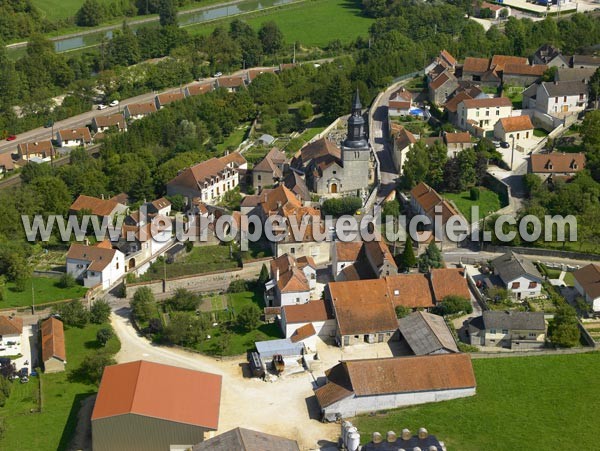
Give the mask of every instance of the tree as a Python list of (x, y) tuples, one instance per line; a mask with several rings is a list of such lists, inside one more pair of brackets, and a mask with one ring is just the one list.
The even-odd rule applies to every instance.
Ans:
[(27, 280), (29, 280), (32, 275), (32, 269), (30, 265), (24, 257), (21, 254), (15, 253), (11, 255), (7, 273), (9, 280), (12, 280), (15, 284), (15, 290), (20, 292), (24, 291)]
[(388, 216), (392, 216), (396, 218), (400, 215), (401, 211), (401, 207), (400, 202), (396, 199), (383, 203), (382, 213), (384, 217)]
[(71, 300), (73, 301), (59, 305), (56, 309), (56, 311), (60, 316), (63, 322), (68, 325), (77, 327), (81, 328), (85, 326), (89, 319), (89, 311), (85, 307), (81, 301), (77, 300)]
[(99, 384), (101, 380), (103, 372), (106, 366), (115, 365), (116, 363), (113, 357), (106, 352), (95, 352), (97, 353), (90, 354), (85, 357), (77, 371), (77, 375), (82, 379), (86, 380), (93, 384)]
[(599, 67), (590, 78), (589, 83), (590, 91), (590, 95), (591, 99), (595, 102), (597, 108), (597, 103), (600, 98), (600, 69)]
[(248, 287), (247, 281), (243, 279), (239, 279), (237, 280), (231, 281), (227, 290), (228, 293), (238, 293), (242, 292), (247, 291)]
[(580, 335), (577, 316), (575, 311), (570, 305), (563, 305), (558, 307), (554, 315), (554, 317), (550, 322), (548, 329), (548, 335), (551, 342), (555, 345), (561, 347), (571, 347), (575, 346), (579, 343)]
[(424, 273), (428, 272), (432, 268), (443, 268), (443, 258), (441, 253), (438, 247), (435, 242), (431, 242), (427, 247), (425, 252), (419, 257), (419, 270)]
[(404, 250), (400, 258), (400, 266), (404, 269), (408, 269), (416, 265), (416, 258), (414, 253), (413, 244), (412, 238), (408, 234), (405, 244)]
[[(53, 175), (49, 175), (35, 178), (30, 185), (40, 199), (42, 210), (42, 215), (47, 216), (53, 214), (64, 216), (68, 213), (70, 206), (72, 202), (72, 198), (66, 183), (62, 180)], [(32, 164), (24, 167), (35, 166), (50, 166), (48, 165), (40, 165)]]
[(90, 322), (97, 324), (102, 324), (108, 322), (111, 312), (111, 307), (109, 303), (104, 299), (97, 299), (91, 307), (90, 312)]
[(202, 317), (198, 317), (188, 312), (173, 312), (170, 316), (169, 323), (164, 330), (164, 336), (170, 343), (181, 345), (192, 345), (198, 342), (203, 335), (206, 325)]
[(312, 105), (310, 102), (302, 102), (298, 109), (298, 116), (300, 119), (305, 121), (313, 117), (314, 113)]
[(198, 307), (201, 301), (201, 297), (198, 294), (190, 292), (189, 290), (182, 288), (178, 288), (173, 297), (166, 302), (175, 310), (178, 311), (195, 311)]
[(236, 322), (238, 326), (248, 331), (255, 330), (259, 326), (260, 322), (261, 311), (259, 307), (255, 304), (250, 304), (242, 307), (238, 313), (236, 317)]
[(395, 307), (395, 310), (396, 316), (398, 319), (403, 318), (407, 316), (411, 313), (411, 309), (407, 307), (400, 305), (399, 305)]
[(264, 264), (263, 264), (259, 275), (258, 282), (261, 286), (263, 285), (269, 280), (270, 276), (269, 272), (266, 265)]
[(264, 73), (259, 75), (253, 80), (248, 89), (256, 104), (260, 106), (267, 105), (272, 107), (284, 101), (285, 93), (283, 86), (278, 76), (272, 73)]
[(402, 184), (406, 189), (411, 189), (419, 183), (426, 181), (429, 173), (429, 152), (422, 140), (413, 145), (407, 153), (403, 167)]
[(64, 289), (71, 288), (75, 286), (76, 284), (76, 280), (71, 274), (65, 273), (63, 274), (62, 274), (57, 283), (57, 286)]
[(341, 116), (349, 113), (351, 104), (352, 92), (352, 86), (346, 76), (336, 73), (334, 75), (326, 86), (324, 94), (320, 100), (321, 109), (323, 113), (328, 120), (333, 120)]
[(177, 9), (174, 0), (159, 0), (158, 8), (158, 12), (160, 20), (160, 24), (162, 27), (173, 26), (177, 26)]
[(353, 196), (348, 196), (340, 198), (331, 198), (324, 201), (321, 209), (324, 215), (330, 215), (334, 217), (339, 217), (345, 215), (354, 215), (362, 206), (362, 201), (360, 198)]
[(131, 309), (134, 316), (137, 320), (142, 321), (147, 321), (152, 314), (152, 310), (155, 304), (155, 298), (152, 292), (149, 287), (141, 287), (136, 291), (130, 304)]
[(93, 27), (99, 25), (103, 21), (104, 17), (104, 7), (96, 0), (85, 0), (83, 4), (76, 14), (75, 19), (76, 24), (80, 26)]
[(276, 23), (274, 21), (270, 21), (262, 24), (259, 30), (258, 35), (263, 47), (264, 53), (272, 55), (278, 52), (283, 49), (283, 34)]
[(114, 335), (112, 329), (108, 328), (101, 328), (103, 329), (99, 329), (96, 335), (96, 338), (99, 344), (103, 347), (105, 347), (108, 342), (113, 336)]
[(469, 299), (464, 298), (460, 296), (450, 295), (443, 298), (442, 302), (435, 306), (433, 310), (434, 313), (440, 315), (444, 316), (463, 312), (466, 314), (472, 313), (473, 309), (472, 305)]

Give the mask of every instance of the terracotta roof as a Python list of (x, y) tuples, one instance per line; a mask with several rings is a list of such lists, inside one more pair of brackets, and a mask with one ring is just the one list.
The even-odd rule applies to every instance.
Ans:
[(62, 140), (75, 140), (82, 139), (86, 143), (91, 143), (92, 139), (89, 129), (86, 127), (79, 127), (81, 128), (59, 130), (59, 134)]
[(305, 146), (301, 149), (301, 153), (302, 161), (305, 165), (308, 161), (312, 160), (329, 155), (340, 160), (341, 156), (341, 152), (339, 148), (336, 144), (329, 140), (324, 138), (321, 138)]
[(492, 4), (487, 2), (482, 2), (481, 7), (481, 8), (493, 10), (491, 11), (497, 11), (505, 8), (504, 6)]
[(520, 64), (508, 63), (504, 66), (503, 75), (521, 75), (538, 76), (542, 76), (547, 69), (547, 65), (538, 65)]
[(293, 305), (287, 305), (280, 308), (285, 312), (285, 319), (287, 324), (325, 321), (333, 318), (326, 301), (321, 299), (322, 300), (314, 300), (306, 303)]
[(429, 83), (429, 87), (432, 89), (437, 89), (444, 85), (445, 83), (451, 79), (451, 76), (445, 72), (436, 77), (436, 78)]
[(274, 176), (280, 177), (283, 175), (279, 165), (281, 165), (286, 161), (286, 157), (284, 153), (279, 150), (278, 148), (274, 147), (267, 154), (258, 164), (254, 166), (253, 171), (260, 172), (269, 172), (274, 174)]
[(260, 195), (260, 203), (263, 210), (266, 214), (269, 214), (277, 211), (288, 204), (293, 207), (301, 208), (301, 203), (291, 191), (284, 185), (280, 185), (276, 188), (268, 191), (263, 191)]
[(489, 67), (489, 60), (485, 58), (480, 58), (468, 57), (464, 59), (463, 68), (463, 72), (467, 72), (482, 73), (487, 71)]
[(448, 63), (453, 66), (457, 64), (457, 60), (447, 51), (444, 48), (440, 53), (441, 58), (442, 58)]
[(462, 91), (453, 96), (451, 99), (446, 102), (445, 107), (446, 110), (454, 113), (455, 112), (457, 111), (457, 107), (460, 102), (467, 99), (471, 99), (473, 97), (466, 92)]
[(129, 202), (129, 196), (125, 193), (120, 193), (110, 198), (111, 201), (114, 201), (123, 205), (127, 205)]
[(300, 451), (296, 441), (260, 432), (242, 428), (237, 428), (218, 435), (193, 446), (192, 451)]
[(94, 121), (98, 127), (111, 127), (116, 126), (120, 129), (125, 129), (125, 119), (122, 113), (117, 113), (112, 115), (102, 116), (98, 116), (94, 117)]
[(54, 317), (50, 317), (41, 323), (41, 335), (42, 357), (43, 361), (45, 362), (54, 357), (63, 361), (66, 362), (66, 353), (63, 323)]
[(450, 144), (465, 143), (471, 143), (471, 136), (469, 132), (457, 132), (453, 133), (447, 133), (444, 135), (444, 139), (446, 143)]
[(451, 216), (456, 216), (460, 214), (450, 203), (445, 200), (432, 188), (425, 183), (421, 182), (411, 190), (411, 196), (415, 201), (416, 203), (420, 205), (426, 215), (433, 220), (436, 214), (436, 207), (438, 206), (442, 207), (440, 213), (442, 221), (442, 225), (447, 223)]
[(211, 158), (211, 159), (204, 161), (184, 170), (168, 183), (182, 186), (186, 186), (192, 189), (204, 188), (203, 184), (206, 182), (222, 173), (226, 168), (225, 162), (218, 158)]
[(471, 294), (466, 280), (464, 276), (464, 270), (457, 268), (440, 268), (438, 269), (432, 269), (430, 273), (430, 279), (434, 296), (436, 302), (441, 302), (448, 295), (459, 296), (470, 300)]
[(329, 393), (323, 392), (330, 396), (319, 396), (319, 392), (324, 386), (315, 391), (322, 408), (351, 395), (360, 396), (374, 396), (399, 393), (405, 393), (472, 388), (476, 387), (476, 382), (469, 354), (453, 353), (448, 354), (343, 361), (331, 369), (327, 375), (328, 382), (326, 386), (332, 383), (336, 390), (329, 389)]
[(156, 98), (157, 99), (160, 106), (164, 106), (169, 104), (173, 102), (181, 100), (185, 98), (185, 95), (181, 92), (175, 92), (173, 93), (166, 93), (157, 95)]
[(22, 318), (18, 317), (10, 318), (6, 316), (0, 316), (0, 336), (7, 335), (21, 335), (23, 326)]
[(530, 157), (531, 171), (534, 173), (571, 173), (580, 171), (584, 169), (586, 165), (586, 158), (584, 153), (551, 153), (549, 154), (532, 154)]
[(276, 281), (279, 289), (281, 293), (290, 292), (303, 292), (310, 291), (310, 285), (304, 273), (297, 265), (297, 263), (293, 257), (285, 254), (271, 261), (271, 274), (273, 277), (277, 277), (277, 272), (279, 269), (279, 277)]
[(213, 374), (144, 361), (136, 361), (106, 367), (100, 384), (91, 419), (93, 421), (128, 414), (145, 416), (173, 422), (197, 426), (213, 430), (218, 429), (222, 376)]
[(245, 81), (244, 77), (240, 76), (232, 76), (230, 77), (222, 77), (217, 79), (217, 83), (219, 87), (230, 88), (242, 87), (245, 86)]
[(600, 297), (600, 264), (589, 264), (574, 272), (573, 275), (575, 279), (579, 284), (587, 295), (592, 299)]
[(497, 98), (486, 98), (470, 99), (466, 99), (462, 101), (466, 108), (480, 108), (499, 107), (503, 107), (512, 106), (512, 103), (510, 99), (505, 97), (499, 97)]
[(292, 343), (296, 343), (312, 336), (316, 334), (316, 330), (311, 322), (300, 327), (292, 334), (290, 338)]
[(209, 92), (213, 90), (213, 84), (211, 83), (203, 83), (199, 84), (196, 84), (188, 86), (185, 89), (186, 94), (189, 96), (194, 96), (203, 94)]
[[(114, 257), (117, 249), (107, 248), (101, 244), (94, 246), (89, 246), (78, 243), (72, 243), (67, 253), (67, 259), (80, 260), (89, 262), (88, 269), (94, 271), (102, 271), (110, 264)], [(128, 226), (123, 225), (123, 229)], [(136, 226), (135, 229), (139, 229)]]
[(246, 159), (243, 156), (243, 155), (236, 151), (237, 152), (231, 152), (219, 158), (219, 159), (223, 164), (228, 165), (232, 165), (235, 167), (240, 166), (247, 163)]
[(79, 195), (79, 196), (70, 207), (70, 210), (78, 212), (76, 211), (88, 210), (91, 214), (99, 216), (110, 216), (120, 204), (112, 199), (102, 199), (84, 195)]
[(363, 241), (353, 241), (349, 242), (337, 241), (334, 244), (338, 263), (339, 262), (349, 261), (353, 262), (357, 260), (363, 245)]
[(402, 87), (390, 95), (390, 100), (394, 100), (397, 99), (406, 101), (411, 102), (412, 100), (412, 95), (409, 91)]
[(147, 102), (143, 103), (135, 104), (130, 104), (125, 107), (129, 112), (131, 116), (147, 115), (156, 112), (157, 110), (155, 102)]
[(313, 257), (311, 256), (302, 256), (298, 258), (297, 257), (296, 262), (299, 268), (302, 269), (306, 266), (310, 266), (311, 268), (316, 269), (317, 267), (316, 263)]
[(385, 279), (337, 282), (330, 282), (328, 286), (340, 335), (358, 335), (395, 330), (397, 326), (397, 320), (394, 307), (388, 294)]
[(158, 210), (166, 208), (170, 206), (171, 206), (171, 202), (167, 199), (163, 197), (160, 198), (155, 200), (150, 203)]
[(521, 57), (502, 55), (494, 55), (491, 60), (490, 64), (490, 68), (500, 71), (504, 70), (505, 65), (510, 64), (527, 65), (528, 63), (527, 58)]
[(407, 101), (394, 101), (390, 100), (388, 104), (388, 108), (390, 108), (402, 110), (406, 110), (410, 109), (411, 105), (411, 102)]
[(0, 167), (4, 167), (5, 171), (10, 171), (14, 169), (14, 160), (12, 159), (12, 155), (9, 153), (2, 153), (4, 154), (0, 154)]
[(387, 245), (383, 241), (379, 240), (374, 240), (363, 243), (363, 248), (366, 254), (377, 268), (380, 268), (384, 263), (386, 261), (392, 265), (392, 267), (397, 268), (397, 266), (391, 253)]
[(409, 308), (429, 308), (435, 305), (433, 296), (427, 274), (401, 274), (393, 276), (388, 276), (383, 279), (386, 286), (389, 299), (392, 301), (394, 307), (399, 306), (403, 306)]
[(399, 127), (394, 133), (394, 139), (396, 144), (399, 149), (404, 149), (410, 145), (415, 143), (417, 140), (415, 136), (409, 131), (403, 127)]
[(258, 76), (265, 73), (273, 73), (273, 74), (277, 72), (277, 70), (274, 66), (269, 68), (253, 69), (247, 71), (248, 78), (251, 83), (257, 76)]
[(501, 118), (500, 121), (502, 127), (505, 132), (514, 132), (528, 130), (532, 130), (534, 127), (529, 116), (525, 115), (521, 116), (516, 116), (504, 118)]
[(44, 141), (40, 141), (24, 143), (18, 144), (17, 151), (19, 155), (24, 156), (34, 154), (45, 154), (49, 156), (54, 151), (51, 140), (46, 140)]

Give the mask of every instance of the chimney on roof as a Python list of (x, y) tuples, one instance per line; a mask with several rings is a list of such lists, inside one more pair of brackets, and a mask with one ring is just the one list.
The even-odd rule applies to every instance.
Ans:
[(280, 272), (279, 267), (276, 268), (275, 277), (275, 281), (278, 282), (279, 280), (279, 276)]
[(86, 236), (83, 241), (86, 246), (90, 245), (89, 244), (89, 240)]

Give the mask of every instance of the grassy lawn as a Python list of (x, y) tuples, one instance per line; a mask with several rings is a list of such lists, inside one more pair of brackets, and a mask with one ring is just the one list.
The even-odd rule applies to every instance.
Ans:
[[(83, 3), (83, 0), (31, 0), (31, 2), (42, 14), (42, 15), (50, 20), (55, 20), (64, 19), (75, 15)], [(110, 4), (112, 0), (99, 0), (99, 3), (106, 5)]]
[[(255, 29), (259, 29), (263, 22), (274, 21), (279, 26), (284, 36), (286, 43), (291, 44), (295, 42), (307, 47), (322, 46), (338, 38), (343, 43), (348, 43), (360, 36), (367, 36), (369, 27), (373, 24), (373, 19), (362, 16), (359, 2), (355, 0), (316, 0), (270, 10), (266, 12), (254, 14), (243, 19)], [(196, 25), (185, 28), (192, 34), (209, 34), (218, 25), (222, 25), (230, 20), (225, 20), (205, 25)]]
[(563, 280), (567, 286), (571, 286), (571, 287), (575, 285), (575, 281), (574, 277), (573, 272), (571, 272), (567, 271)]
[(480, 198), (475, 201), (471, 200), (469, 191), (465, 191), (460, 193), (443, 193), (444, 197), (452, 201), (469, 222), (471, 222), (471, 207), (476, 205), (479, 206), (479, 214), (480, 218), (492, 211), (498, 211), (501, 207), (501, 203), (498, 194), (492, 191), (482, 187), (480, 187)]
[(216, 147), (219, 152), (223, 152), (226, 150), (236, 150), (243, 141), (246, 135), (248, 129), (250, 125), (248, 124), (244, 124), (233, 131), (229, 136), (225, 137), (223, 142), (216, 145)]
[(542, 138), (547, 136), (548, 134), (549, 133), (545, 130), (540, 128), (536, 128), (535, 130), (534, 128), (533, 135), (536, 137)]
[(559, 444), (567, 444), (571, 437), (577, 437), (577, 447), (581, 449), (597, 449), (597, 418), (600, 413), (600, 390), (595, 389), (600, 369), (600, 353), (518, 358), (478, 359), (473, 361), (477, 382), (477, 395), (473, 397), (390, 411), (381, 415), (357, 417), (353, 422), (358, 428), (363, 442), (367, 442), (373, 431), (385, 432), (391, 430), (399, 432), (403, 427), (415, 431), (420, 427), (425, 427), (447, 445), (448, 449), (467, 451), (496, 451), (513, 450), (543, 451), (555, 448)]
[[(23, 450), (52, 451), (66, 448), (72, 437), (77, 421), (77, 414), (81, 401), (97, 391), (97, 387), (91, 384), (69, 378), (71, 371), (77, 369), (85, 356), (97, 351), (96, 332), (107, 325), (88, 324), (84, 329), (66, 328), (65, 333), (67, 359), (68, 357), (67, 371), (61, 373), (42, 375), (42, 395), (43, 407), (41, 413), (30, 413), (30, 409), (35, 407), (37, 378), (31, 378), (28, 384), (13, 384), (13, 391), (5, 407), (0, 410), (0, 415), (4, 420), (5, 431), (0, 442), (0, 450)], [(120, 346), (118, 339), (113, 337), (106, 346), (110, 353), (116, 353)]]
[(187, 254), (183, 260), (173, 263), (164, 265), (162, 260), (157, 261), (151, 265), (146, 273), (136, 280), (138, 281), (157, 280), (164, 278), (165, 268), (167, 278), (172, 278), (187, 275), (204, 273), (228, 269), (233, 269), (238, 267), (238, 263), (236, 259), (230, 257), (230, 250), (228, 245), (213, 245), (211, 246), (204, 246), (194, 247), (191, 252)]
[(32, 305), (32, 284), (36, 305), (60, 300), (80, 298), (85, 295), (87, 289), (80, 285), (65, 289), (57, 286), (58, 279), (54, 278), (40, 277), (34, 277), (27, 281), (25, 290), (21, 292), (15, 291), (14, 283), (8, 282), (4, 291), (4, 300), (0, 301), (0, 308), (21, 307)]

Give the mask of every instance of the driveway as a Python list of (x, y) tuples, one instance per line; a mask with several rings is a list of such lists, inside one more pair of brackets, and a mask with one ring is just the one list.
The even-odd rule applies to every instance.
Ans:
[(17, 370), (19, 370), (23, 367), (28, 367), (29, 371), (37, 367), (37, 325), (27, 325), (23, 326), (23, 330), (21, 338), (21, 351), (22, 357), (18, 359), (14, 360)]
[(129, 309), (122, 309), (111, 315), (111, 322), (122, 344), (116, 359), (119, 363), (123, 363), (142, 359), (165, 364), (218, 374), (223, 376), (219, 425), (218, 434), (237, 427), (244, 427), (297, 440), (302, 450), (313, 449), (331, 445), (338, 437), (339, 425), (321, 423), (318, 419), (318, 409), (313, 391), (314, 383), (318, 377), (324, 376), (323, 370), (329, 368), (324, 361), (322, 367), (315, 375), (306, 372), (279, 379), (273, 383), (243, 377), (242, 367), (246, 362), (243, 357), (220, 360), (178, 349), (156, 346), (137, 334), (131, 325), (127, 317)]

